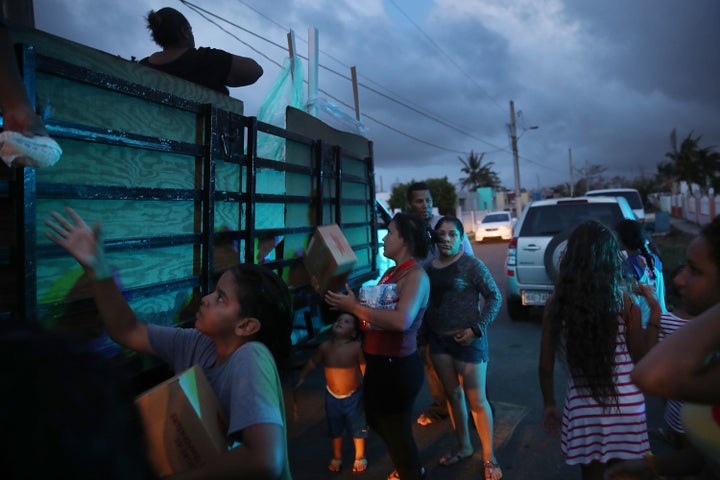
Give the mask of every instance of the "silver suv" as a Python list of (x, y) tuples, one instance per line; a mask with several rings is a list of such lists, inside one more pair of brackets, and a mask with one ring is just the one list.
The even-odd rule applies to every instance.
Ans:
[(628, 201), (621, 197), (575, 197), (541, 200), (532, 202), (527, 205), (518, 221), (508, 247), (506, 262), (507, 285), (506, 298), (509, 315), (514, 320), (526, 318), (531, 307), (543, 307), (552, 292), (558, 266), (566, 245), (568, 236), (575, 226), (587, 220), (598, 220), (613, 229), (622, 219), (636, 219)]

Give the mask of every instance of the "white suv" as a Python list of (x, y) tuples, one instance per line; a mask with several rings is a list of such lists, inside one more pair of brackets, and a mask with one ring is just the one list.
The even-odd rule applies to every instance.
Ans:
[(645, 222), (645, 211), (641, 195), (637, 189), (629, 188), (617, 188), (615, 189), (608, 189), (590, 190), (585, 193), (586, 196), (604, 196), (621, 197), (625, 198), (632, 209), (635, 215), (640, 222)]
[(598, 220), (613, 229), (622, 219), (637, 219), (627, 201), (621, 197), (577, 197), (549, 199), (531, 202), (525, 208), (514, 229), (514, 233), (509, 243), (506, 261), (507, 287), (505, 296), (510, 317), (514, 320), (527, 317), (530, 307), (543, 307), (553, 290), (558, 266), (566, 245), (569, 234), (577, 225), (587, 220)]

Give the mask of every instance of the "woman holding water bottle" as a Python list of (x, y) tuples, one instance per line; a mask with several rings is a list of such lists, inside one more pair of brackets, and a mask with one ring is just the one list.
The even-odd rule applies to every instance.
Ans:
[(396, 469), (388, 479), (416, 480), (424, 477), (426, 473), (420, 462), (418, 450), (412, 432), (412, 407), (423, 383), (424, 375), (423, 362), (417, 352), (416, 335), (428, 303), (430, 288), (428, 276), (415, 259), (426, 257), (432, 247), (432, 233), (424, 220), (415, 213), (397, 213), (388, 227), (388, 233), (383, 240), (385, 256), (395, 261), (396, 266), (387, 270), (375, 287), (361, 288), (359, 301), (348, 287), (347, 293), (328, 291), (324, 300), (334, 309), (352, 313), (360, 319), (363, 336), (363, 349), (367, 363), (363, 389), (366, 415), (369, 426), (375, 430), (385, 443)]

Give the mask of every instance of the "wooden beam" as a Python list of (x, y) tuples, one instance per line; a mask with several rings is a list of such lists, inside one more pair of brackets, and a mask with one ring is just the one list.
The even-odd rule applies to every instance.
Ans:
[(290, 30), (287, 35), (288, 47), (290, 61), (290, 65), (291, 77), (295, 78), (294, 77), (295, 53), (296, 50), (295, 45), (295, 38), (294, 31)]
[(352, 85), (356, 120), (360, 122), (360, 111), (359, 102), (358, 87), (356, 67), (352, 65), (351, 69)]

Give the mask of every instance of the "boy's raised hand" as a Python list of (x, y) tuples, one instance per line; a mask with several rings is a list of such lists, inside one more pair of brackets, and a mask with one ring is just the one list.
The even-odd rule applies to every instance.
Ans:
[(99, 224), (95, 224), (92, 230), (72, 208), (66, 206), (66, 211), (72, 221), (68, 221), (64, 216), (55, 211), (51, 212), (52, 219), (45, 220), (45, 224), (52, 229), (54, 233), (45, 233), (49, 239), (63, 248), (74, 257), (95, 280), (101, 280), (112, 276), (111, 269), (105, 260), (103, 243), (101, 237)]

